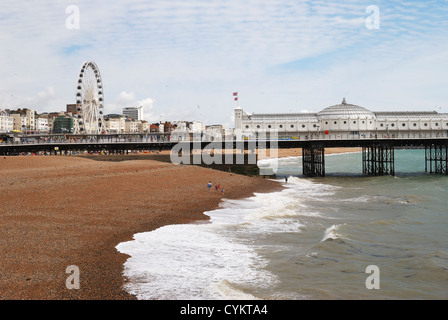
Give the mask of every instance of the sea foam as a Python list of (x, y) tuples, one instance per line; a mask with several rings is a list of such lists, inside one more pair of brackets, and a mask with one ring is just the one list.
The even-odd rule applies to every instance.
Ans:
[[(231, 283), (247, 283), (261, 281), (272, 281), (272, 276), (262, 270), (264, 261), (250, 247), (227, 239), (219, 232), (218, 227), (212, 224), (189, 224), (187, 225), (170, 225), (151, 232), (141, 233), (134, 236), (135, 240), (119, 244), (116, 249), (131, 256), (125, 263), (125, 275), (129, 280), (126, 289), (131, 293), (136, 295), (138, 299), (208, 299), (235, 298), (222, 296), (223, 292), (215, 291), (217, 284), (225, 280)], [(236, 290), (228, 291), (230, 294)]]
[(236, 200), (224, 199), (217, 210), (205, 212), (210, 218), (210, 223), (199, 223), (165, 226), (150, 232), (141, 233), (134, 235), (134, 240), (122, 243), (116, 247), (118, 251), (130, 256), (124, 266), (124, 274), (128, 281), (125, 288), (139, 299), (255, 299), (257, 289), (276, 285), (277, 278), (265, 268), (269, 261), (259, 253), (257, 242), (260, 237), (276, 233), (300, 233), (304, 226), (303, 217), (319, 215), (309, 210), (303, 203), (304, 198), (314, 197), (318, 198), (332, 193), (331, 186), (318, 184), (302, 179), (291, 177), (284, 190), (272, 193), (258, 193), (248, 199)]

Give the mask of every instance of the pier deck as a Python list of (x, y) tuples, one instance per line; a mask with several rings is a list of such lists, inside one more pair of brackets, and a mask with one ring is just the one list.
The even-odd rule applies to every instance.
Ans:
[(325, 176), (325, 148), (331, 148), (358, 147), (362, 149), (363, 172), (367, 175), (394, 175), (394, 148), (425, 149), (425, 167), (429, 173), (448, 174), (448, 138), (410, 138), (406, 139), (394, 138), (371, 139), (367, 138), (362, 139), (328, 140), (323, 139), (305, 140), (251, 140), (214, 142), (206, 141), (149, 141), (141, 136), (123, 139), (114, 139), (97, 136), (75, 141), (68, 139), (53, 140), (49, 141), (38, 138), (15, 141), (7, 141), (0, 144), (0, 155), (14, 155), (26, 153), (65, 154), (77, 152), (102, 152), (107, 154), (128, 153), (133, 151), (152, 150), (173, 150), (173, 152), (187, 154), (194, 150), (208, 151), (222, 149), (230, 150), (243, 153), (246, 149), (253, 153), (257, 149), (303, 148), (303, 174), (307, 176)]

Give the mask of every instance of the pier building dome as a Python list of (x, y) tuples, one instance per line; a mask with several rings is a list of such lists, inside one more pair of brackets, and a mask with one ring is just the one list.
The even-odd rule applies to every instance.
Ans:
[(372, 120), (376, 118), (376, 114), (362, 107), (352, 104), (348, 104), (344, 98), (341, 104), (334, 105), (326, 108), (316, 114), (320, 121), (321, 120), (351, 119), (356, 120), (354, 119), (359, 119)]

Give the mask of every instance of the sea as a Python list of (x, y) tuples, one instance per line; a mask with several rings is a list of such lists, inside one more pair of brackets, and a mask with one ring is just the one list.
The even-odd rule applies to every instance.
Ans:
[(124, 266), (124, 274), (129, 280), (125, 288), (139, 299), (174, 300), (325, 300), (342, 299), (346, 300), (379, 299), (448, 299), (448, 176), (425, 173), (424, 150), (395, 150), (395, 176), (367, 177), (362, 174), (361, 153), (326, 155), (326, 178), (307, 178), (302, 175), (302, 161), (300, 157), (265, 160), (260, 166), (272, 165), (272, 161), (278, 161), (277, 182), (285, 186), (282, 191), (256, 194), (250, 198), (238, 200), (224, 199), (217, 210), (205, 212), (211, 219), (206, 222), (165, 226), (150, 232), (135, 234), (134, 240), (118, 244), (117, 250), (130, 256)]

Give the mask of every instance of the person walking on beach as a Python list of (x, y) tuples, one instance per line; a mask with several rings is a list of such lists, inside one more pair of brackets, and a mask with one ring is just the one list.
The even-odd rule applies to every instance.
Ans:
[(207, 185), (208, 190), (210, 190), (212, 185), (211, 181), (209, 181)]
[(289, 182), (288, 181), (288, 177), (285, 177), (285, 183)]

